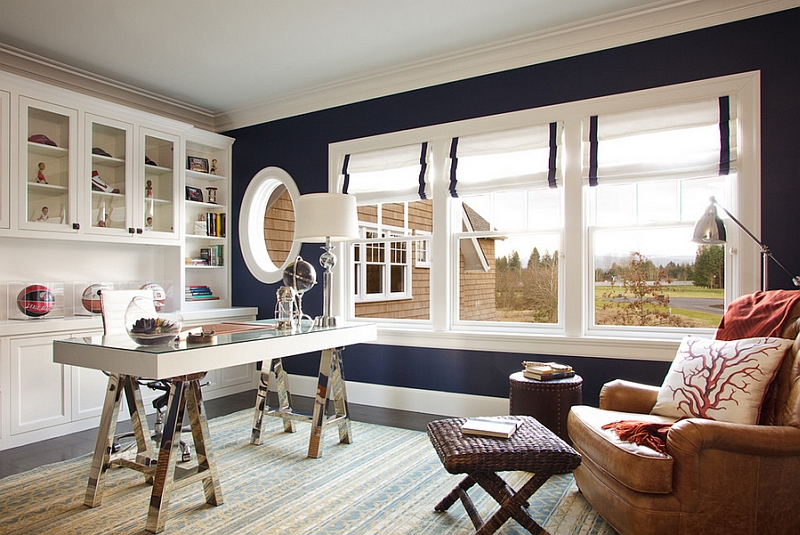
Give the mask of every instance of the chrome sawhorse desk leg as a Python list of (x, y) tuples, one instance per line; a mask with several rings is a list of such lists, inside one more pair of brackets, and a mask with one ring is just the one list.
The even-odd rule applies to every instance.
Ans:
[[(154, 450), (150, 445), (150, 434), (136, 377), (118, 374), (110, 374), (88, 483), (84, 501), (85, 506), (94, 507), (101, 505), (105, 475), (111, 464), (117, 464), (143, 472), (147, 482), (153, 485), (146, 526), (147, 531), (158, 533), (164, 530), (164, 513), (167, 509), (171, 490), (199, 480), (203, 481), (206, 503), (219, 506), (223, 501), (216, 465), (210, 453), (210, 437), (199, 382), (206, 374), (201, 373), (171, 379), (171, 387), (160, 449), (157, 458)], [(112, 450), (121, 397), (124, 391), (138, 448), (134, 459), (121, 454), (114, 454)], [(180, 447), (180, 437), (184, 412), (188, 412), (198, 465), (187, 467), (175, 466)]]
[[(163, 532), (165, 521), (164, 513), (168, 509), (171, 490), (202, 480), (206, 503), (216, 506), (223, 504), (223, 499), (217, 469), (210, 450), (210, 436), (199, 381), (205, 373), (170, 378), (171, 386), (162, 439), (154, 476), (153, 486), (145, 529), (153, 533)], [(198, 465), (185, 468), (176, 465), (180, 447), (180, 438), (183, 421), (184, 412), (188, 412)]]
[[(352, 436), (345, 382), (342, 369), (341, 348), (323, 350), (320, 359), (318, 379), (313, 411), (312, 415), (296, 412), (292, 407), (287, 375), (283, 368), (282, 359), (278, 358), (263, 361), (260, 382), (257, 394), (253, 427), (250, 442), (256, 445), (261, 444), (263, 416), (272, 416), (284, 418), (284, 432), (293, 432), (292, 420), (311, 422), (311, 433), (309, 442), (308, 457), (317, 458), (321, 456), (323, 426), (337, 422), (340, 443), (352, 443)], [(268, 404), (269, 373), (274, 372), (279, 403), (278, 408), (270, 408)], [(326, 418), (326, 406), (328, 397), (332, 394), (336, 413)]]
[[(109, 377), (89, 478), (84, 501), (85, 506), (94, 507), (101, 505), (105, 475), (111, 464), (119, 464), (144, 472), (147, 483), (152, 483), (155, 460), (155, 453), (150, 444), (150, 434), (136, 377), (111, 373)], [(124, 391), (130, 415), (134, 434), (137, 444), (137, 453), (134, 460), (125, 459), (123, 455), (116, 455), (112, 452), (121, 398)]]

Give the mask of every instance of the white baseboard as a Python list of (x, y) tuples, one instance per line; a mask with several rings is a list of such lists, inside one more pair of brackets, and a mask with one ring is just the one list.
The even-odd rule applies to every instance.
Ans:
[[(509, 402), (508, 398), (451, 393), (346, 381), (347, 396), (349, 403), (414, 412), (456, 417), (507, 415), (509, 410)], [(289, 381), (292, 393), (298, 395), (313, 396), (316, 389), (316, 377), (289, 375)]]

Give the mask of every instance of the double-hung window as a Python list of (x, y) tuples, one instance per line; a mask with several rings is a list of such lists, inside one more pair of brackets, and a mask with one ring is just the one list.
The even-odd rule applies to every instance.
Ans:
[[(595, 300), (590, 310), (593, 327), (683, 327), (716, 328), (722, 310), (724, 282), (724, 264), (721, 245), (699, 246), (691, 241), (694, 223), (713, 197), (724, 198), (726, 184), (735, 178), (736, 148), (736, 102), (728, 95), (589, 116), (584, 121), (584, 175), (587, 181), (586, 207), (590, 260), (593, 264)], [(704, 256), (717, 258), (715, 268), (708, 279), (700, 277), (697, 268)]]
[(555, 121), (521, 128), (457, 137), (451, 139), (448, 157), (448, 189), (454, 208), (461, 216), (461, 229), (453, 228), (453, 235), (457, 245), (458, 269), (452, 276), (459, 298), (454, 323), (489, 322), (526, 322), (544, 324), (559, 324), (559, 279), (558, 258), (562, 236), (561, 193), (558, 186), (562, 182), (559, 146), (564, 125)]
[(425, 251), (424, 259), (427, 263), (428, 240), (432, 231), (432, 204), (428, 199), (427, 173), (429, 154), (428, 143), (422, 143), (343, 155), (340, 176), (342, 192), (357, 196), (360, 234), (363, 239), (352, 246), (352, 279), (351, 292), (353, 314), (357, 317), (381, 318), (410, 321), (430, 319), (430, 279), (428, 266), (414, 261), (419, 256), (415, 249)]
[[(712, 334), (727, 301), (758, 288), (760, 262), (757, 248), (728, 224), (728, 248), (692, 243), (693, 225), (714, 197), (759, 235), (760, 192), (758, 73), (745, 74), (433, 126), (330, 145), (330, 189), (357, 196), (362, 239), (347, 249), (347, 297), (341, 308), (351, 320), (378, 321), (386, 343), (572, 355), (639, 356), (652, 345), (671, 359), (675, 348), (658, 343), (692, 332)], [(637, 348), (620, 341), (633, 338), (648, 343)], [(404, 334), (410, 328), (418, 333), (411, 338)]]

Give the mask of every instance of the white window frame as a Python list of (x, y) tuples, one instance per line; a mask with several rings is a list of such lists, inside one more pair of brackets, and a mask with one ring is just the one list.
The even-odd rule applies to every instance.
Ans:
[[(365, 238), (353, 245), (362, 247), (361, 258), (359, 262), (353, 262), (355, 271), (354, 276), (358, 278), (359, 293), (354, 293), (354, 302), (374, 302), (404, 300), (412, 298), (412, 279), (411, 272), (413, 264), (411, 250), (412, 242), (404, 240), (405, 233), (404, 229), (369, 223), (359, 222), (360, 231)], [(381, 263), (384, 267), (382, 275), (382, 284), (383, 292), (366, 294), (366, 285), (367, 279), (366, 268), (368, 264), (366, 256), (366, 248), (371, 245), (380, 245), (384, 250), (384, 257)], [(398, 242), (406, 243), (406, 251), (405, 270), (403, 284), (405, 289), (401, 292), (391, 292), (391, 266), (394, 265), (391, 252), (392, 244)], [(367, 232), (373, 232), (379, 236), (373, 238), (366, 238)]]
[[(430, 179), (434, 210), (431, 250), (431, 320), (410, 322), (354, 318), (354, 301), (346, 290), (352, 287), (349, 278), (353, 276), (349, 256), (337, 264), (336, 280), (345, 279), (346, 284), (335, 283), (334, 307), (350, 321), (377, 323), (379, 327), (378, 343), (389, 345), (511, 352), (527, 354), (561, 355), (671, 361), (686, 330), (678, 329), (674, 332), (616, 329), (609, 333), (590, 325), (589, 295), (593, 295), (593, 272), (586, 219), (585, 179), (581, 175), (581, 127), (586, 116), (720, 95), (737, 94), (738, 140), (737, 175), (726, 183), (725, 207), (758, 237), (761, 233), (760, 118), (760, 71), (745, 73), (474, 119), (329, 144), (329, 191), (341, 191), (340, 164), (344, 155), (426, 141), (431, 148)], [(499, 324), (487, 329), (460, 329), (454, 321), (453, 302), (458, 300), (452, 278), (457, 275), (457, 234), (461, 227), (460, 216), (443, 183), (448, 180), (445, 161), (452, 137), (521, 127), (561, 120), (564, 125), (564, 242), (560, 252), (561, 285), (559, 308), (562, 323), (557, 332), (532, 325), (522, 327)], [(725, 302), (759, 289), (761, 265), (758, 246), (734, 225), (727, 224)], [(710, 337), (714, 330), (695, 330)]]
[(413, 244), (414, 250), (414, 268), (428, 269), (431, 267), (430, 252), (430, 242), (431, 232), (415, 231), (413, 235), (423, 237), (424, 239), (415, 240)]

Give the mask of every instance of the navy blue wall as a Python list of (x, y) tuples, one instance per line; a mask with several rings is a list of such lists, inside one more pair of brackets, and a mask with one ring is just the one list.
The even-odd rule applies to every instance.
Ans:
[[(238, 205), (251, 178), (265, 166), (279, 166), (292, 175), (302, 194), (327, 190), (328, 143), (442, 123), (755, 70), (762, 71), (762, 239), (789, 269), (800, 271), (800, 259), (792, 230), (800, 227), (800, 215), (794, 206), (800, 197), (800, 175), (796, 161), (800, 103), (800, 8), (688, 33), (366, 101), (227, 132), (236, 139), (233, 150), (233, 222), (238, 222)], [(545, 356), (364, 345), (347, 348), (345, 355), (347, 380), (443, 391), (507, 397), (509, 374), (520, 369), (520, 360)], [(559, 361), (573, 365), (584, 378), (584, 402), (595, 404), (602, 382), (618, 377), (660, 384), (669, 363), (577, 357), (557, 357)], [(258, 306), (262, 317), (272, 317), (276, 286), (257, 282), (245, 267), (235, 232), (232, 241), (233, 305)], [(295, 373), (316, 375), (317, 357), (309, 355), (287, 360), (286, 368)], [(321, 289), (307, 293), (303, 307), (313, 315), (321, 311)], [(791, 288), (791, 281), (778, 269), (770, 270), (771, 288)], [(301, 254), (317, 266), (318, 247), (305, 245)]]

